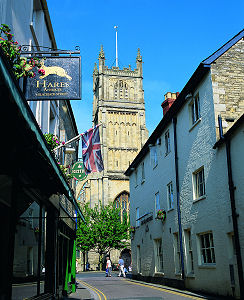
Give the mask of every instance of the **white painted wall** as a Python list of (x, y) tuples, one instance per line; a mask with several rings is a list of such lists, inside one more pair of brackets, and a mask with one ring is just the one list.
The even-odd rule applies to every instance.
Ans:
[[(4, 23), (10, 26), (11, 31), (14, 35), (14, 39), (17, 40), (20, 45), (25, 45), (34, 46), (36, 45), (32, 30), (31, 29), (31, 25), (33, 25), (34, 33), (37, 39), (38, 45), (47, 47), (51, 47), (52, 43), (49, 35), (47, 25), (45, 21), (44, 13), (41, 9), (40, 1), (36, 0), (25, 0), (21, 1), (17, 0), (10, 1), (6, 0), (2, 0), (0, 4), (0, 24)], [(29, 101), (29, 104), (36, 119), (43, 133), (49, 132), (50, 126), (50, 117), (49, 119), (50, 111), (50, 106), (49, 101)], [(58, 110), (58, 101), (53, 101), (56, 107), (54, 110), (56, 114), (54, 118), (59, 119)], [(50, 132), (59, 135), (58, 121), (55, 126)]]
[[(230, 234), (233, 230), (232, 226), (229, 196), (225, 148), (213, 150), (216, 141), (215, 120), (211, 75), (209, 72), (194, 92), (193, 96), (199, 92), (201, 117), (200, 121), (193, 127), (190, 121), (189, 106), (191, 99), (187, 100), (185, 104), (177, 115), (177, 137), (179, 168), (180, 199), (182, 223), (184, 257), (186, 280), (186, 287), (190, 289), (223, 295), (231, 295), (231, 286), (229, 270), (229, 264), (233, 263), (236, 266)], [(161, 134), (161, 146), (156, 146), (158, 151), (158, 165), (154, 169), (150, 162), (150, 152), (145, 156), (143, 161), (145, 165), (145, 182), (141, 184), (141, 163), (130, 177), (131, 226), (136, 226), (136, 208), (140, 206), (140, 215), (150, 212), (154, 212), (154, 219), (147, 223), (150, 231), (145, 231), (146, 223), (137, 228), (132, 240), (132, 251), (133, 273), (137, 274), (136, 264), (137, 258), (137, 246), (140, 246), (142, 265), (141, 274), (145, 276), (155, 276), (155, 269), (153, 239), (162, 238), (164, 268), (162, 276), (172, 279), (181, 279), (176, 272), (174, 233), (179, 233), (177, 215), (174, 153), (173, 144), (173, 124), (169, 124)], [(240, 167), (240, 162), (238, 158), (242, 157), (244, 143), (242, 127), (239, 134), (233, 138), (232, 147), (234, 182), (238, 187), (236, 191), (236, 197), (239, 211), (244, 209), (243, 196), (244, 166)], [(209, 232), (210, 230), (213, 234), (216, 263), (202, 265), (201, 260), (199, 234)], [(206, 195), (200, 201), (193, 201), (193, 172), (204, 166)], [(160, 193), (160, 206), (167, 211), (167, 217), (164, 224), (155, 219), (155, 205), (154, 200), (156, 191)], [(188, 248), (185, 229), (191, 231), (193, 257), (194, 263), (194, 274), (189, 274), (190, 261), (185, 258)], [(174, 209), (168, 212), (167, 201), (167, 184), (171, 181), (173, 182), (174, 200)], [(171, 142), (171, 151), (166, 157), (164, 151), (164, 135), (168, 128), (170, 132)], [(243, 220), (239, 219), (240, 237), (244, 242)], [(135, 173), (137, 169), (138, 185), (135, 187)], [(242, 241), (242, 252), (244, 252), (244, 246)], [(237, 272), (234, 278), (238, 281)]]

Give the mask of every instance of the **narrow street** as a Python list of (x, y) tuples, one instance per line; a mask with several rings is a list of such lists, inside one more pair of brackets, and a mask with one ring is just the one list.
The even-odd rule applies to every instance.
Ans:
[(78, 284), (77, 291), (75, 294), (70, 295), (67, 299), (83, 299), (90, 300), (95, 299), (104, 300), (111, 299), (115, 300), (124, 299), (130, 300), (131, 299), (141, 300), (180, 299), (222, 299), (220, 298), (206, 297), (202, 295), (186, 291), (182, 291), (175, 289), (159, 285), (135, 281), (128, 278), (117, 278), (117, 272), (113, 272), (112, 277), (105, 278), (104, 272), (88, 272), (86, 273), (77, 274), (77, 280)]

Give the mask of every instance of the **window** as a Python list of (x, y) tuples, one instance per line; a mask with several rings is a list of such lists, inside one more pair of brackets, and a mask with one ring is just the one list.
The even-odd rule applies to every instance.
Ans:
[(163, 272), (163, 254), (162, 243), (162, 239), (155, 239), (154, 242), (155, 259), (155, 272)]
[(145, 180), (145, 175), (144, 162), (142, 164), (142, 178), (141, 182), (143, 183)]
[(170, 137), (169, 132), (168, 130), (165, 134), (165, 155), (167, 155), (170, 151)]
[(137, 170), (135, 172), (135, 186), (139, 185), (138, 184), (138, 181)]
[(136, 227), (139, 227), (140, 225), (140, 220), (137, 220), (140, 218), (140, 214), (139, 207), (137, 207), (136, 210)]
[(114, 206), (120, 210), (120, 212), (119, 214), (121, 218), (121, 221), (123, 221), (123, 218), (127, 218), (128, 221), (129, 219), (129, 194), (127, 192), (123, 192), (117, 196), (114, 202)]
[(212, 232), (208, 232), (210, 233), (201, 234), (199, 235), (200, 241), (201, 260), (201, 264), (215, 264), (215, 254), (214, 249), (213, 236)]
[(185, 239), (186, 253), (187, 271), (188, 274), (194, 274), (194, 264), (193, 257), (192, 246), (191, 231), (189, 230), (185, 230)]
[(202, 168), (198, 170), (194, 173), (193, 172), (194, 188), (194, 200), (196, 200), (204, 196), (205, 194), (205, 182), (204, 173), (204, 169), (202, 166)]
[(173, 185), (171, 181), (167, 186), (167, 195), (168, 203), (168, 207), (169, 211), (171, 208), (172, 210), (174, 205), (173, 200)]
[(194, 97), (193, 101), (190, 106), (191, 110), (191, 117), (192, 125), (196, 123), (196, 121), (200, 119), (200, 107), (199, 98), (199, 94), (198, 94)]
[(179, 237), (178, 233), (174, 233), (174, 250), (175, 266), (175, 272), (177, 273), (181, 273), (181, 262), (180, 245)]
[(154, 148), (153, 151), (153, 155), (154, 167), (156, 167), (158, 163), (157, 155), (157, 151), (156, 147), (152, 147)]
[(155, 195), (155, 206), (156, 214), (157, 216), (157, 212), (160, 208), (160, 204), (159, 193), (158, 191)]
[(150, 157), (151, 163), (153, 167), (153, 168), (157, 166), (158, 162), (157, 155), (157, 147), (154, 145), (149, 145), (150, 153)]
[(137, 272), (140, 273), (141, 273), (141, 259), (140, 246), (137, 246)]

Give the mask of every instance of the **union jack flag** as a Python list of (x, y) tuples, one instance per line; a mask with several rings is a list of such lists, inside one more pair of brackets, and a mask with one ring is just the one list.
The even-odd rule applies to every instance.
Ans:
[(93, 172), (99, 172), (103, 170), (104, 169), (101, 151), (101, 146), (100, 141), (99, 130), (98, 126), (94, 126), (96, 127), (90, 129), (81, 135), (82, 143), (82, 154), (84, 167), (87, 174)]

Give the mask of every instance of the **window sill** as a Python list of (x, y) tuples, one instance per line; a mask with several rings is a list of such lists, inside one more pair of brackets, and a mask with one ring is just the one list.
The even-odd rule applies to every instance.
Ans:
[(171, 151), (170, 151), (166, 153), (165, 152), (165, 157), (169, 155)]
[(198, 268), (201, 269), (216, 269), (216, 264), (205, 264), (201, 265), (198, 265)]
[(179, 277), (177, 276), (182, 276), (182, 273), (181, 272), (177, 272), (176, 271), (175, 276)]
[(170, 212), (174, 210), (174, 208), (170, 208), (169, 210), (168, 208), (168, 212)]
[(194, 273), (190, 273), (186, 275), (187, 278), (191, 278), (194, 279), (195, 278), (195, 274)]
[(198, 198), (193, 200), (193, 203), (206, 199), (206, 195), (204, 195)]
[(162, 277), (166, 274), (163, 272), (158, 272), (158, 271), (154, 273), (154, 277)]
[(153, 168), (153, 171), (156, 167), (157, 169), (158, 164), (156, 164)]
[(201, 118), (199, 118), (193, 125), (192, 123), (191, 129), (190, 127), (189, 132), (193, 130), (193, 128), (194, 128), (201, 122)]
[(145, 181), (145, 180), (144, 178), (141, 182), (142, 185)]
[(136, 184), (135, 187), (136, 189), (138, 186), (138, 184)]

